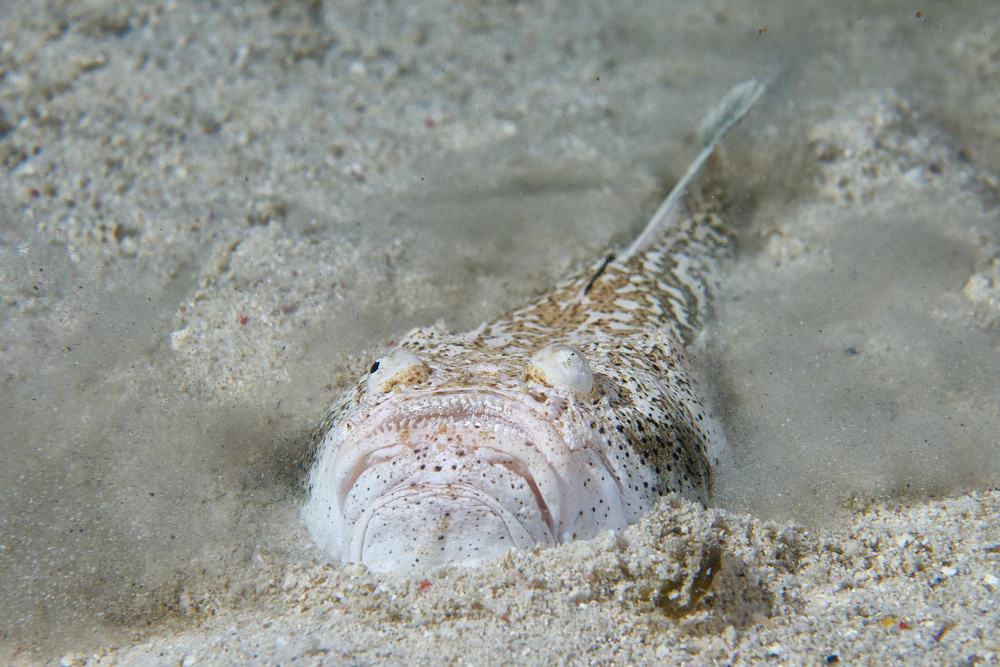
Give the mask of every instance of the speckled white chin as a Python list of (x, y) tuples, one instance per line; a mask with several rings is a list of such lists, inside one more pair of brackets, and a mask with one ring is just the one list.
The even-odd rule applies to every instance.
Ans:
[(351, 560), (363, 562), (372, 570), (383, 572), (422, 566), (427, 567), (447, 563), (471, 565), (496, 557), (512, 547), (530, 547), (537, 542), (518, 519), (493, 497), (472, 485), (460, 483), (447, 485), (421, 484), (400, 488), (383, 496), (367, 509), (356, 527), (351, 547)]
[[(327, 434), (341, 441), (324, 447), (310, 478), (312, 491), (302, 516), (321, 549), (339, 560), (363, 562), (374, 570), (389, 571), (451, 563), (470, 565), (494, 557), (514, 546), (552, 545), (580, 537), (590, 537), (603, 529), (627, 525), (621, 490), (602, 458), (588, 442), (566, 441), (538, 409), (551, 409), (525, 395), (514, 396), (481, 389), (426, 393), (398, 403), (390, 401), (366, 416), (363, 428), (357, 429), (348, 424)], [(590, 478), (595, 483), (581, 486), (577, 480)]]

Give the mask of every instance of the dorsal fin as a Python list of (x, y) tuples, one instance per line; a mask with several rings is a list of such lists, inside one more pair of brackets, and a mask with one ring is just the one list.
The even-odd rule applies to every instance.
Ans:
[[(589, 270), (558, 286), (553, 292), (512, 314), (508, 321), (518, 323), (517, 336), (520, 347), (531, 351), (548, 339), (571, 337), (584, 338), (600, 330), (613, 331), (622, 336), (667, 327), (684, 343), (690, 342), (703, 323), (712, 286), (712, 269), (725, 243), (725, 231), (714, 208), (708, 207), (680, 215), (680, 204), (691, 181), (725, 133), (743, 117), (766, 88), (755, 79), (736, 85), (710, 112), (701, 123), (702, 149), (684, 176), (660, 206), (641, 235), (621, 256), (608, 255), (592, 266)], [(501, 323), (493, 323), (484, 334), (501, 340), (497, 345), (507, 345), (513, 337)]]
[(621, 263), (650, 248), (674, 222), (679, 209), (679, 204), (689, 184), (722, 138), (750, 109), (765, 90), (766, 85), (754, 78), (735, 85), (718, 104), (712, 108), (702, 121), (699, 127), (702, 143), (702, 149), (690, 165), (685, 174), (662, 202), (642, 232), (626, 250), (615, 259)]

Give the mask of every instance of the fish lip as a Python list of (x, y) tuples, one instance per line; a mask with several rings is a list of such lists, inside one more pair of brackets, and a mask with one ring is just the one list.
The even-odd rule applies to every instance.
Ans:
[[(561, 508), (565, 482), (547, 451), (553, 444), (558, 451), (570, 452), (571, 448), (553, 424), (536, 409), (527, 404), (524, 396), (476, 387), (467, 389), (440, 389), (410, 394), (405, 402), (389, 401), (377, 407), (365, 416), (365, 424), (346, 433), (344, 442), (365, 443), (354, 447), (350, 454), (336, 464), (335, 483), (338, 488), (339, 507), (344, 508), (348, 497), (357, 480), (367, 467), (366, 462), (379, 451), (410, 446), (399, 442), (388, 444), (379, 441), (376, 436), (390, 424), (392, 428), (399, 429), (409, 420), (441, 418), (459, 420), (480, 417), (483, 422), (499, 423), (523, 433), (531, 448), (544, 459), (547, 470), (543, 472), (555, 479), (556, 497), (546, 497), (537, 486), (538, 470), (534, 470), (524, 458), (511, 451), (502, 452), (495, 447), (487, 445), (471, 445), (469, 450), (504, 454), (514, 460), (528, 475), (505, 464), (511, 471), (520, 476), (530, 485), (548, 532), (547, 542), (554, 544), (558, 542), (562, 523)], [(448, 405), (450, 399), (460, 400), (469, 396), (475, 396), (478, 410), (485, 406), (487, 410), (480, 412), (468, 406)], [(378, 503), (388, 494), (398, 491), (396, 486), (379, 495)], [(533, 426), (543, 437), (528, 436)], [(546, 441), (550, 447), (538, 447), (538, 441)]]
[[(527, 546), (534, 542), (529, 533), (515, 515), (494, 498), (474, 485), (465, 482), (440, 484), (436, 483), (411, 484), (407, 483), (397, 485), (387, 491), (367, 508), (357, 522), (348, 550), (350, 561), (364, 563), (364, 552), (368, 530), (372, 519), (376, 517), (381, 509), (395, 501), (411, 495), (418, 496), (431, 490), (439, 489), (444, 493), (458, 493), (486, 508), (502, 520), (511, 539), (511, 546)], [(550, 546), (555, 543), (553, 539), (548, 542)]]

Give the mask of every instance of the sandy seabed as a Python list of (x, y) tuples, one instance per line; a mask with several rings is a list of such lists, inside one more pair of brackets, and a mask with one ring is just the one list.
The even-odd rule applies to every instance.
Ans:
[[(0, 8), (0, 299), (0, 600), (0, 662), (88, 664), (405, 663), (820, 663), (992, 664), (1000, 661), (1000, 344), (1000, 21), (991, 2), (969, 2), (947, 12), (898, 3), (646, 2), (620, 9), (603, 3), (206, 3), (23, 2)], [(713, 166), (730, 196), (736, 249), (723, 268), (713, 323), (690, 352), (734, 453), (716, 473), (717, 496), (709, 509), (668, 497), (644, 522), (618, 534), (537, 553), (515, 552), (488, 566), (394, 578), (321, 562), (296, 518), (309, 433), (336, 393), (407, 329), (440, 321), (458, 331), (502, 315), (635, 234), (695, 151), (694, 132), (701, 114), (734, 83), (754, 75), (774, 79), (767, 97), (729, 138)]]

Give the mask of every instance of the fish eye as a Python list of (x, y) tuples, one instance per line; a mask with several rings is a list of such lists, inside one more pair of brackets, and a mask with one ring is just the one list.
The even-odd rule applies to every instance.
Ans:
[(430, 372), (429, 367), (414, 353), (403, 348), (396, 348), (374, 362), (370, 368), (367, 382), (369, 391), (386, 393), (398, 386), (403, 386), (416, 383), (426, 379)]
[(584, 394), (589, 394), (593, 391), (594, 383), (592, 372), (586, 359), (578, 349), (567, 345), (553, 344), (542, 348), (534, 353), (530, 359), (526, 371), (526, 379), (536, 381), (549, 386), (558, 386), (567, 387)]

